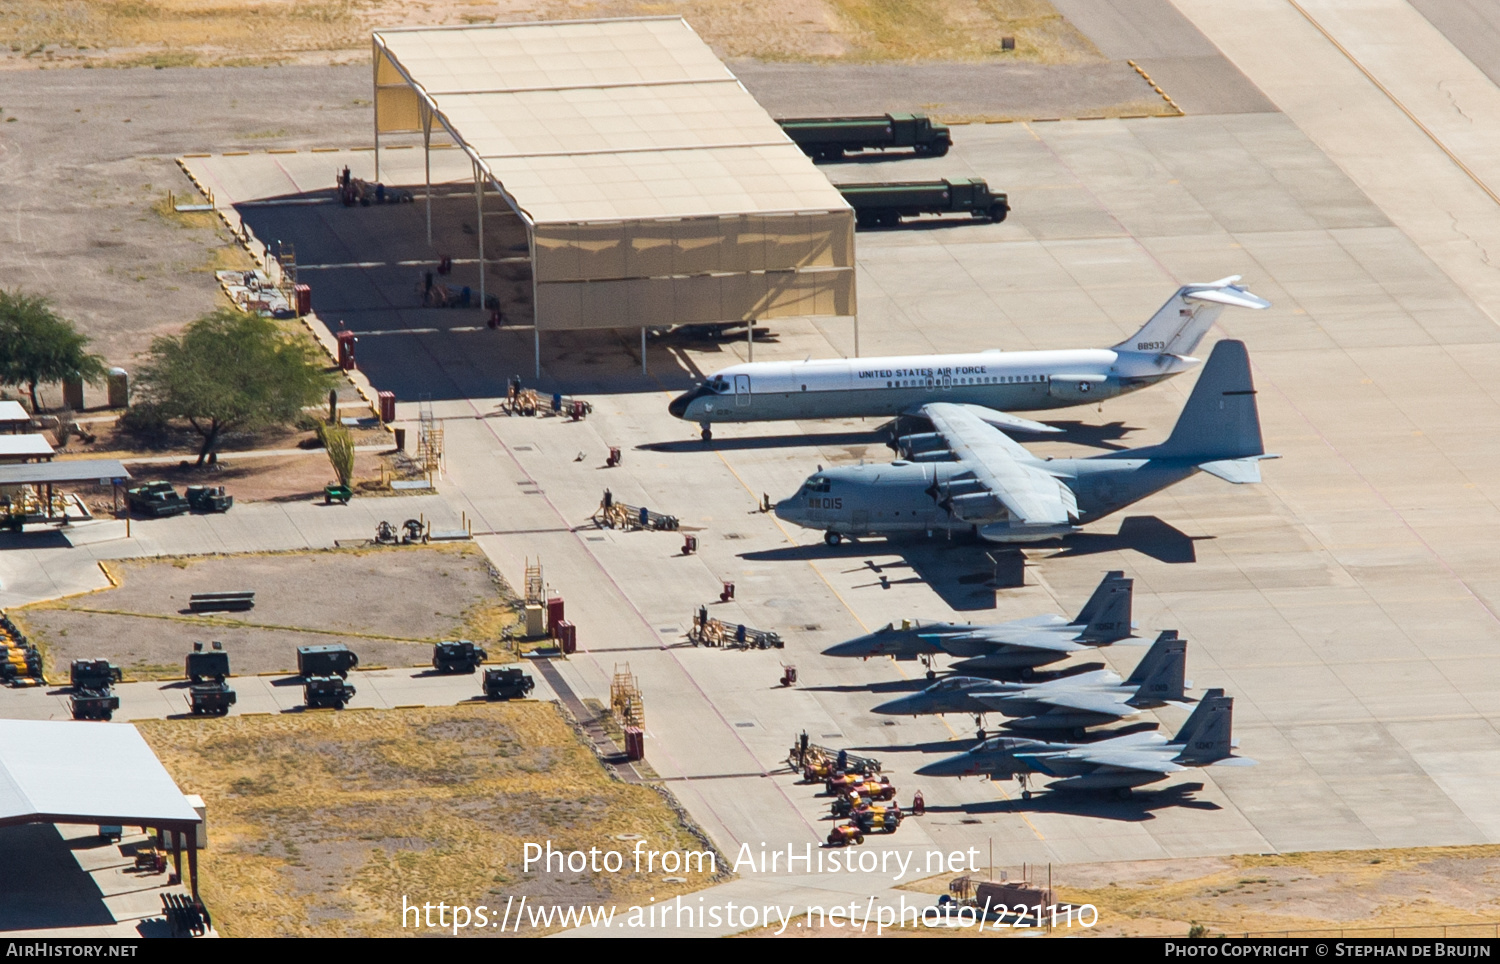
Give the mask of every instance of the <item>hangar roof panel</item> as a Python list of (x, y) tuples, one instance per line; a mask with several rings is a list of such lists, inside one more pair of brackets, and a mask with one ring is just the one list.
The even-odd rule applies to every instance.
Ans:
[[(533, 224), (850, 210), (838, 192), (681, 17), (380, 30), (375, 32), (377, 95), (409, 86)], [(406, 129), (413, 114), (403, 113), (385, 130)]]
[(198, 816), (134, 725), (93, 722), (0, 720), (0, 825), (41, 821), (63, 823), (185, 826), (197, 822)]
[(680, 18), (644, 18), (607, 21), (484, 25), (444, 28), (383, 29), (375, 32), (388, 50), (430, 95), (478, 91), (498, 91), (734, 79), (731, 72)]

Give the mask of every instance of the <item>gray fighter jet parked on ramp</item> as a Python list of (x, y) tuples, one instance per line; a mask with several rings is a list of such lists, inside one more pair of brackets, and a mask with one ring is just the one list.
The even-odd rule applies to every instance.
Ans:
[(1138, 732), (1086, 744), (1052, 743), (1027, 738), (993, 737), (960, 754), (930, 763), (915, 771), (918, 776), (959, 776), (982, 775), (992, 779), (1019, 779), (1024, 800), (1032, 798), (1028, 780), (1033, 776), (1060, 778), (1048, 785), (1048, 791), (1079, 790), (1111, 790), (1122, 799), (1128, 798), (1134, 788), (1167, 779), (1170, 775), (1190, 767), (1255, 765), (1256, 761), (1233, 755), (1232, 722), (1233, 698), (1226, 697), (1222, 689), (1210, 689), (1171, 741), (1158, 732)]
[(822, 655), (844, 657), (890, 656), (898, 660), (920, 659), (928, 669), (928, 678), (933, 678), (932, 657), (941, 654), (968, 659), (962, 665), (991, 670), (1018, 670), (1023, 678), (1030, 678), (1035, 668), (1062, 660), (1074, 653), (1131, 638), (1132, 621), (1133, 580), (1125, 577), (1123, 571), (1109, 571), (1074, 620), (1051, 614), (991, 625), (906, 621), (899, 627), (892, 623), (875, 632), (828, 647)]
[(797, 493), (775, 505), (779, 518), (803, 527), (823, 530), (830, 546), (849, 536), (944, 532), (970, 534), (997, 543), (1026, 543), (1055, 539), (1079, 531), (1079, 527), (1108, 515), (1202, 471), (1236, 484), (1261, 481), (1259, 460), (1276, 457), (1265, 453), (1247, 352), (1241, 341), (1223, 340), (1216, 344), (1169, 438), (1161, 444), (1078, 459), (1040, 459), (963, 405), (946, 402), (926, 403), (916, 412), (933, 424), (934, 432), (903, 436), (897, 440), (907, 458), (885, 465), (840, 466), (812, 474)]
[(1126, 680), (1110, 670), (1100, 670), (1034, 684), (1005, 683), (981, 678), (960, 676), (944, 679), (919, 692), (877, 705), (871, 712), (887, 715), (973, 714), (982, 740), (984, 715), (994, 712), (1011, 718), (1003, 726), (1018, 731), (1068, 730), (1079, 739), (1088, 727), (1116, 722), (1138, 715), (1141, 709), (1190, 702), (1184, 691), (1192, 686), (1185, 678), (1186, 643), (1174, 629), (1162, 632)]

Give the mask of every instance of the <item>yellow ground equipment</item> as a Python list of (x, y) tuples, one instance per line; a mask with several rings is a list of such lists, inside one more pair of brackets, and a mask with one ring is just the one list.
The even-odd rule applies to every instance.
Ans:
[(688, 634), (689, 640), (696, 646), (753, 649), (784, 648), (784, 640), (774, 632), (758, 630), (742, 624), (732, 624), (710, 617), (706, 606), (700, 606), (693, 616), (692, 627)]
[(827, 842), (829, 846), (839, 847), (862, 844), (864, 840), (864, 832), (858, 827), (852, 824), (841, 824), (833, 828), (828, 835)]

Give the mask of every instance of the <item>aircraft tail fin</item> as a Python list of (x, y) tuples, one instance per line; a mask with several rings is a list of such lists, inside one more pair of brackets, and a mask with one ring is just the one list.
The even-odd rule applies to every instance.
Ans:
[[(1258, 410), (1247, 351), (1243, 342), (1224, 339), (1216, 344), (1169, 438), (1163, 444), (1134, 451), (1131, 457), (1163, 457), (1192, 459), (1201, 463), (1219, 463), (1265, 455)], [(1248, 477), (1236, 477), (1231, 481), (1253, 481)]]
[(1154, 704), (1183, 699), (1185, 695), (1186, 640), (1180, 638), (1176, 630), (1164, 630), (1157, 638), (1125, 683), (1126, 686), (1134, 686), (1138, 689), (1129, 702), (1133, 704)]
[(1178, 289), (1144, 326), (1128, 339), (1114, 346), (1113, 350), (1179, 355), (1190, 355), (1227, 305), (1262, 310), (1271, 304), (1236, 284), (1240, 276), (1231, 276), (1208, 284), (1189, 284)]
[(1170, 742), (1170, 745), (1179, 746), (1190, 743), (1207, 718), (1211, 704), (1216, 700), (1224, 698), (1226, 692), (1221, 688), (1214, 688), (1206, 691), (1201, 700)]
[(1110, 643), (1130, 637), (1132, 630), (1133, 579), (1126, 578), (1123, 571), (1109, 571), (1073, 622), (1084, 627), (1078, 638), (1082, 641), (1093, 643)]
[(1193, 717), (1199, 717), (1199, 723), (1188, 739), (1182, 740), (1179, 732), (1182, 749), (1176, 759), (1181, 763), (1201, 766), (1228, 759), (1232, 756), (1232, 724), (1233, 698), (1220, 695), (1213, 697), (1206, 697), (1195, 710)]

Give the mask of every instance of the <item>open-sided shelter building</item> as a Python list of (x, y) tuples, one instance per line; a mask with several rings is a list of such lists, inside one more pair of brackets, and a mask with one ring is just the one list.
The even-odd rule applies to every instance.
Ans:
[(488, 183), (524, 221), (529, 239), (536, 331), (740, 323), (776, 318), (855, 315), (854, 218), (849, 205), (684, 20), (662, 18), (376, 30), (373, 34), (377, 173), (380, 137), (396, 133), (420, 133), (429, 154), (435, 125), (471, 158), (477, 197)]

